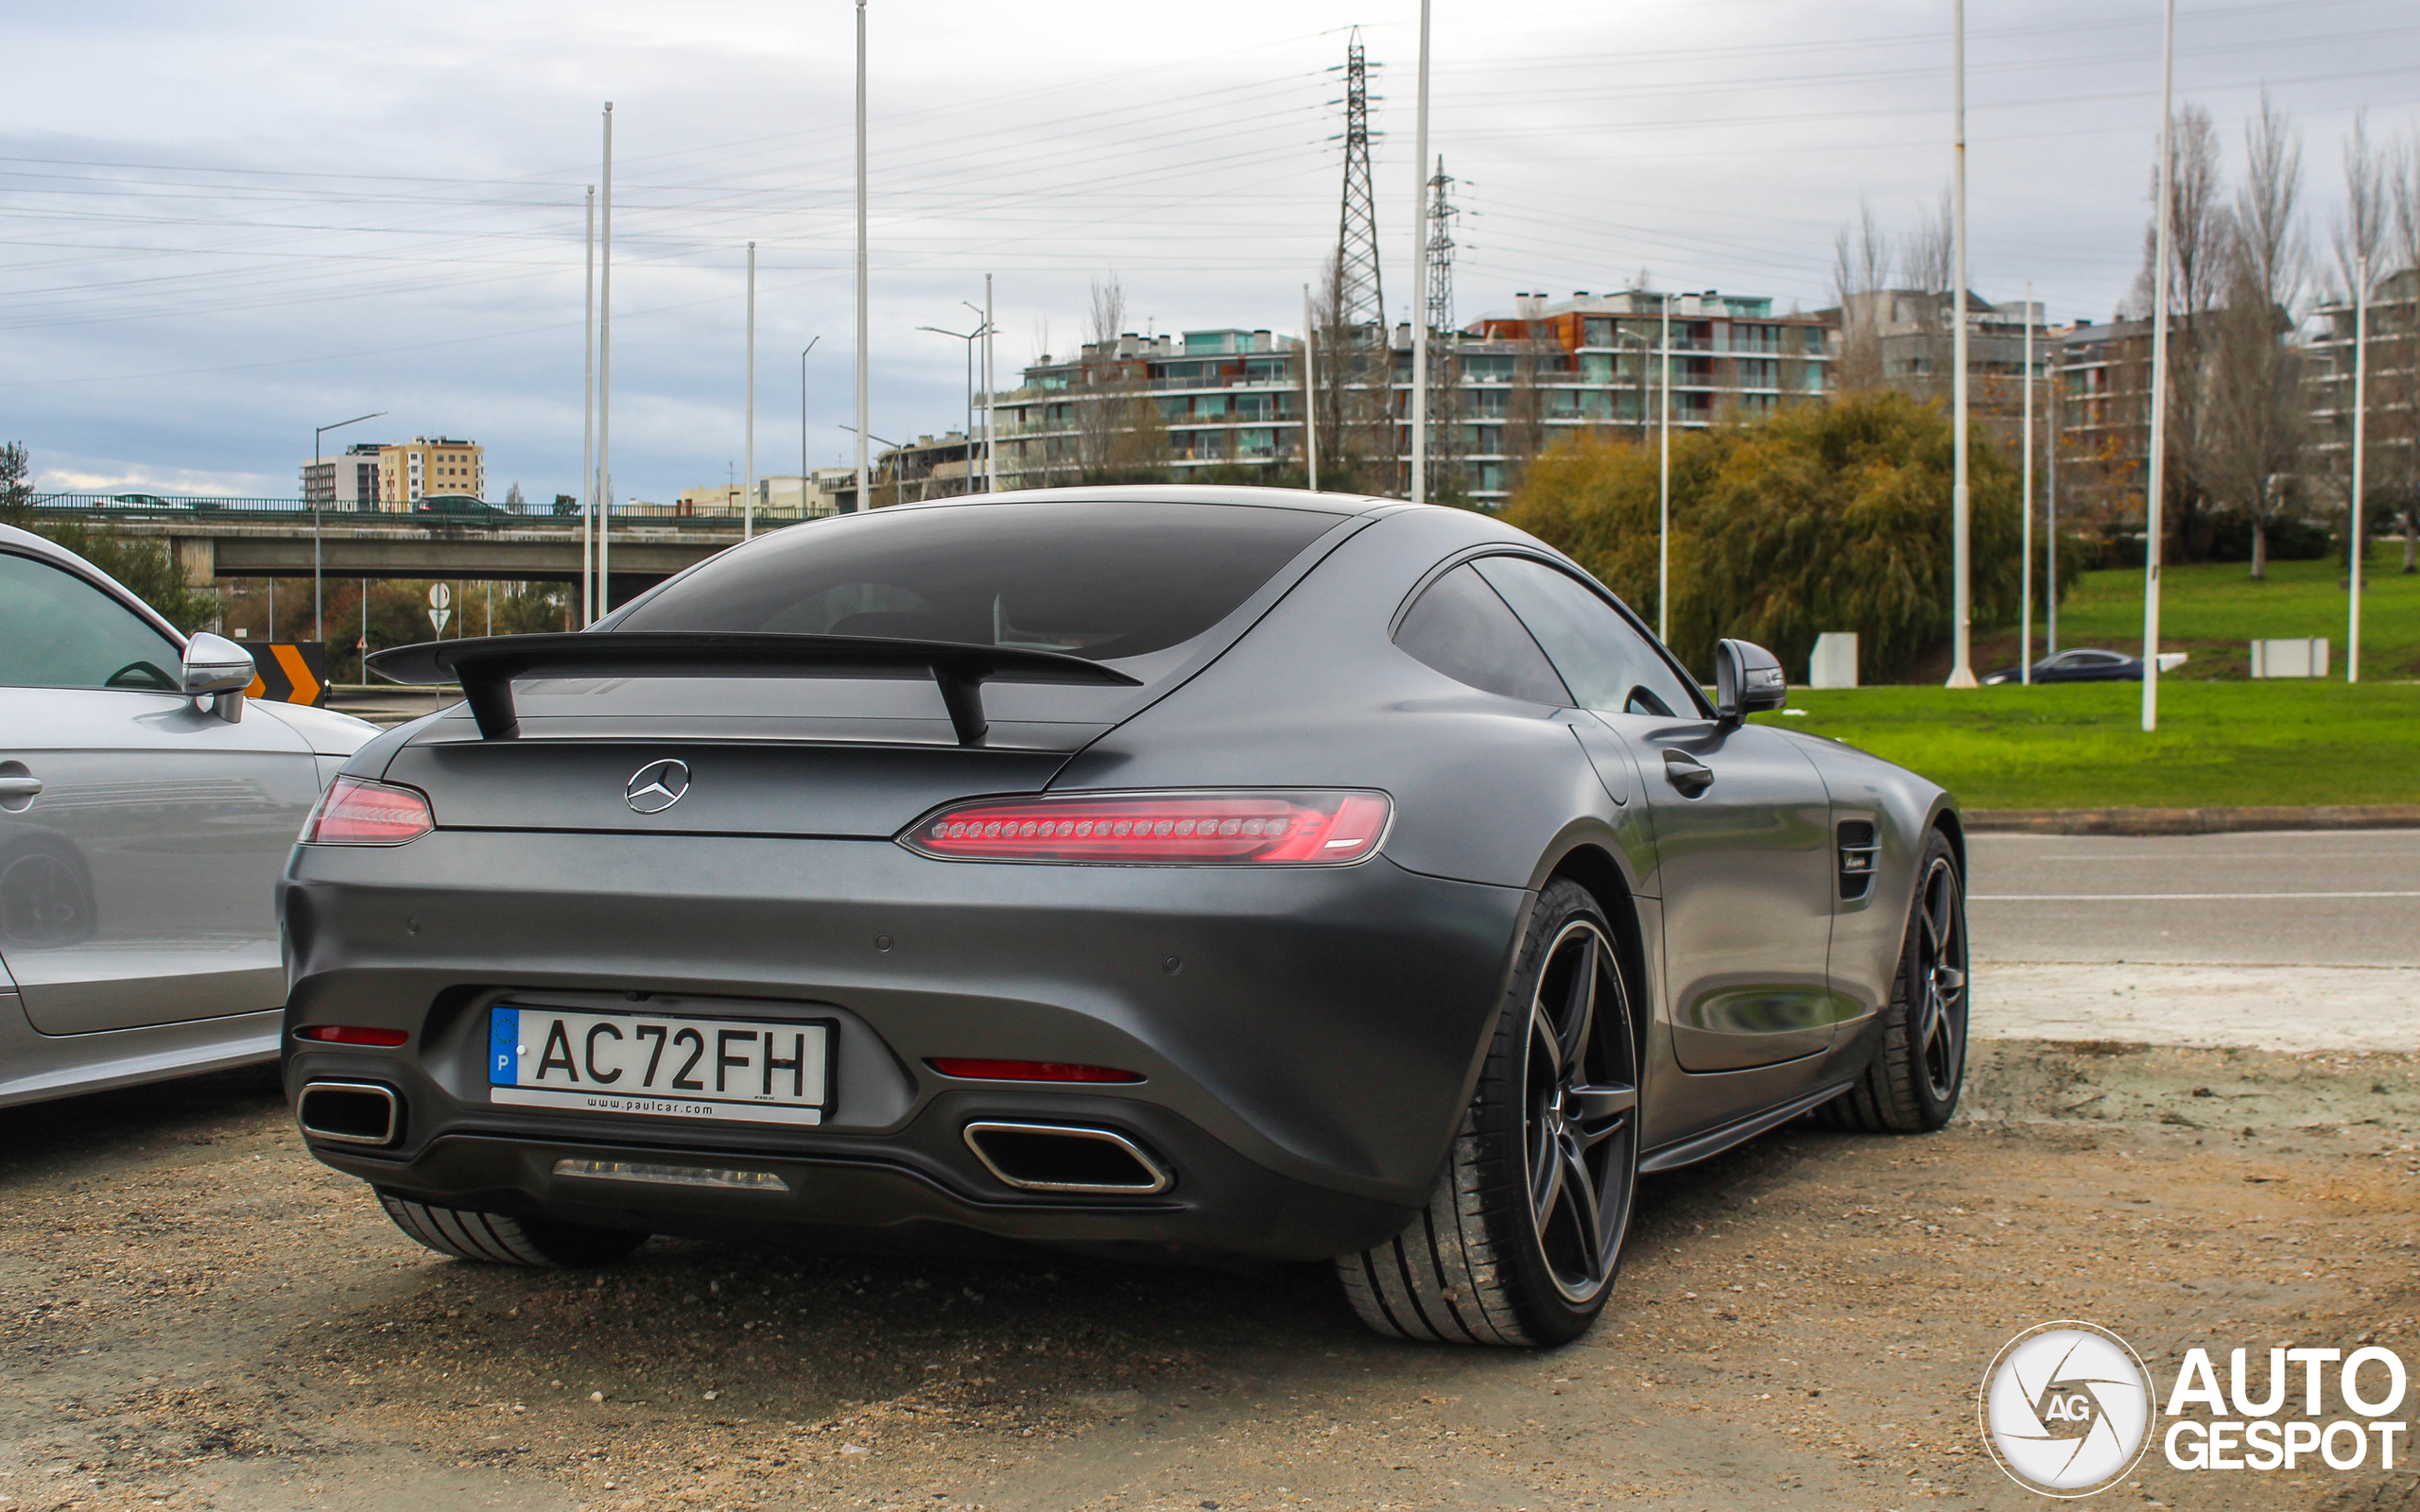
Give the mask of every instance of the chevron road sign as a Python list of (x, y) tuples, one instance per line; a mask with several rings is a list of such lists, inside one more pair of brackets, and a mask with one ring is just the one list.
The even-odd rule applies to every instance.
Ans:
[(245, 693), (251, 697), (325, 708), (327, 695), (328, 662), (326, 647), (322, 642), (295, 643), (275, 643), (249, 647), (255, 662), (256, 677)]

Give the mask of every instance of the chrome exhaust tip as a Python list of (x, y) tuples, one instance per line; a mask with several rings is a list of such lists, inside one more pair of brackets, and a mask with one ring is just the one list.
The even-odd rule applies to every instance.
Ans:
[(330, 1143), (381, 1147), (394, 1143), (401, 1131), (402, 1104), (393, 1090), (376, 1083), (312, 1082), (303, 1088), (297, 1101), (297, 1121), (303, 1134), (313, 1139)]
[(994, 1177), (1016, 1190), (1057, 1194), (1150, 1195), (1169, 1190), (1174, 1178), (1167, 1169), (1134, 1141), (1114, 1130), (1056, 1125), (979, 1121), (967, 1124), (963, 1136), (969, 1148)]

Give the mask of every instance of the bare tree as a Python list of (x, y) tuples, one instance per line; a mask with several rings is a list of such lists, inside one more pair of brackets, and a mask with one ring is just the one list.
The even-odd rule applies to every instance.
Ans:
[(2264, 94), (2259, 114), (2246, 129), (2246, 172), (2236, 200), (2224, 261), (2223, 305), (2206, 317), (2202, 350), (2204, 356), (2205, 476), (2225, 502), (2242, 509), (2252, 524), (2251, 576), (2265, 578), (2267, 528), (2291, 501), (2301, 473), (2308, 427), (2302, 352), (2292, 339), (2308, 261), (2300, 217), (2300, 136)]
[[(1938, 204), (1930, 212), (1920, 212), (1916, 229), (1903, 239), (1900, 257), (1900, 279), (1908, 288), (1945, 299), (1952, 293), (1955, 275), (1955, 233), (1950, 193), (1945, 189)], [(1939, 311), (1927, 311), (1922, 318), (1939, 321)]]
[(1166, 418), (1149, 387), (1149, 359), (1126, 350), (1126, 300), (1120, 280), (1093, 281), (1087, 320), (1089, 338), (1079, 360), (1079, 387), (1074, 394), (1075, 466), (1084, 482), (1141, 482), (1165, 473), (1168, 449)]
[[(2209, 396), (2216, 312), (2224, 299), (2234, 216), (2226, 205), (2218, 136), (2207, 110), (2189, 101), (2177, 112), (2170, 149), (2170, 264), (2168, 289), (2154, 293), (2156, 223), (2146, 227), (2144, 264), (2131, 302), (2147, 320), (2157, 299), (2165, 299), (2169, 317), (2167, 512), (2172, 533), (2170, 559), (2188, 562), (2206, 555), (2214, 527), (2211, 484), (2216, 440)], [(2151, 355), (2148, 335), (2133, 345), (2133, 363), (2147, 371)], [(2145, 379), (2125, 386), (2148, 395), (2152, 385)]]
[(2387, 302), (2392, 318), (2374, 329), (2370, 396), (2371, 490), (2386, 511), (2399, 519), (2404, 541), (2404, 574), (2420, 573), (2420, 133), (2414, 133), (2382, 153), (2377, 172), (2387, 213), (2381, 215), (2379, 237), (2385, 250), (2372, 266), (2387, 268)]
[(1834, 284), (1841, 320), (1841, 352), (1837, 368), (1840, 387), (1845, 392), (1879, 388), (1883, 379), (1878, 325), (1882, 315), (1876, 305), (1889, 279), (1889, 243), (1870, 206), (1861, 200), (1855, 228), (1843, 227), (1836, 233)]

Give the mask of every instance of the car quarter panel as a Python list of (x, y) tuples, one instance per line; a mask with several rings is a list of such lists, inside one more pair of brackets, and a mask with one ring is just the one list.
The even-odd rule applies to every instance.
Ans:
[[(1834, 826), (1858, 821), (1875, 823), (1879, 843), (1875, 879), (1861, 899), (1841, 899), (1836, 905), (1829, 965), (1831, 990), (1853, 1001), (1868, 1017), (1889, 1005), (1921, 861), (1931, 827), (1956, 805), (1945, 790), (1896, 765), (1836, 741), (1791, 731), (1775, 731), (1806, 750), (1830, 792)], [(1858, 1024), (1842, 1023), (1841, 1039), (1845, 1043)]]

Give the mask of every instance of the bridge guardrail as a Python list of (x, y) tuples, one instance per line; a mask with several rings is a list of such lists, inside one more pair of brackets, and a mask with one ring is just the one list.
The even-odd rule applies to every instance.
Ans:
[[(96, 522), (157, 523), (174, 521), (202, 521), (220, 524), (247, 521), (307, 522), (314, 514), (312, 504), (296, 499), (74, 492), (36, 495), (29, 504), (41, 515), (85, 517)], [(320, 507), (321, 524), (370, 524), (431, 528), (513, 528), (526, 522), (528, 526), (574, 526), (580, 517), (579, 510), (558, 511), (553, 503), (491, 504), (489, 515), (427, 514), (336, 505)], [(615, 526), (699, 530), (738, 529), (738, 516), (644, 513), (619, 507), (610, 512)], [(760, 524), (791, 518), (759, 510)]]

